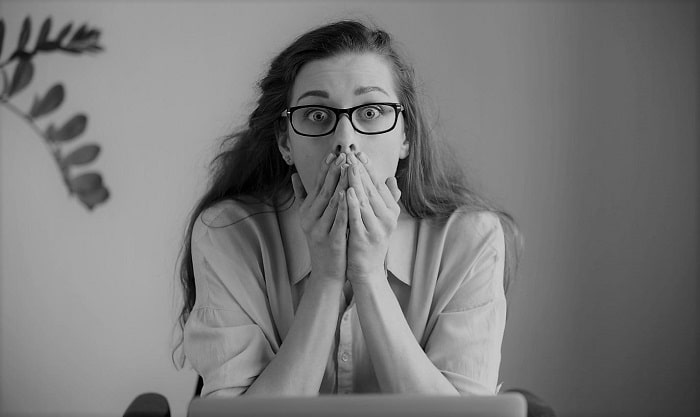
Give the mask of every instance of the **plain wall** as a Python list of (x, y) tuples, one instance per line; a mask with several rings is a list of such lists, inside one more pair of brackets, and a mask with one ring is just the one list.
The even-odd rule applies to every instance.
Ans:
[(341, 2), (2, 1), (0, 14), (7, 24), (3, 60), (15, 45), (23, 17), (30, 15), (34, 23), (32, 42), (44, 17), (53, 16), (53, 34), (67, 21), (86, 22), (101, 29), (105, 52), (94, 56), (38, 56), (34, 82), (13, 101), (26, 110), (33, 96), (61, 80), (68, 96), (59, 110), (39, 122), (61, 123), (80, 110), (89, 114), (88, 131), (77, 143), (95, 141), (104, 149), (93, 166), (102, 173), (112, 194), (108, 202), (90, 213), (68, 196), (46, 147), (25, 122), (0, 106), (0, 414), (120, 415), (137, 394), (153, 390), (167, 396), (175, 415), (183, 415), (196, 381), (192, 370), (176, 371), (170, 361), (171, 335), (179, 301), (174, 267), (187, 214), (206, 184), (207, 166), (221, 137), (243, 120), (255, 98), (254, 84), (272, 57), (297, 34), (334, 18), (370, 15), (401, 41), (415, 65), (430, 107), (438, 113), (442, 131), (478, 187), (516, 216), (526, 240), (521, 276), (512, 289), (501, 376), (505, 388), (522, 387), (541, 395), (562, 416), (696, 415), (698, 411), (698, 6), (692, 2), (357, 2), (350, 7)]

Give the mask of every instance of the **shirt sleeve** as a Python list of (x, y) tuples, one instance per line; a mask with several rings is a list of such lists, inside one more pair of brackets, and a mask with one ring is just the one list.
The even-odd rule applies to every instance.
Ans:
[(505, 247), (503, 231), (498, 217), (490, 212), (462, 216), (450, 226), (451, 230), (446, 233), (440, 278), (444, 283), (435, 289), (443, 294), (437, 301), (437, 318), (425, 346), (425, 352), (435, 365), (462, 395), (492, 395), (497, 393), (497, 383), (501, 357), (501, 347), (506, 321), (506, 301), (503, 284)]
[(203, 220), (204, 214), (194, 224), (192, 236), (192, 255), (196, 292), (196, 303), (185, 325), (184, 334), (184, 347), (185, 355), (204, 382), (201, 396), (216, 395), (234, 396), (243, 394), (272, 359), (278, 347), (274, 329), (269, 311), (262, 272), (262, 250), (259, 244), (259, 232), (252, 221), (235, 222), (227, 216), (219, 214), (210, 220)]

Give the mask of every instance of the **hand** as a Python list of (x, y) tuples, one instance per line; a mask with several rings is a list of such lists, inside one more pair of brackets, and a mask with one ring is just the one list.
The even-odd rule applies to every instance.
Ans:
[(347, 192), (348, 222), (349, 232), (347, 252), (347, 277), (353, 284), (360, 283), (379, 275), (384, 276), (384, 264), (391, 236), (396, 228), (400, 210), (398, 203), (401, 193), (394, 177), (373, 180), (371, 164), (367, 156), (359, 153), (362, 163), (351, 153), (348, 158), (351, 165), (348, 169), (349, 188)]
[(301, 227), (305, 234), (310, 253), (313, 275), (322, 279), (327, 279), (341, 281), (345, 281), (347, 243), (346, 238), (348, 217), (345, 191), (348, 185), (347, 167), (345, 154), (340, 154), (337, 158), (333, 158), (333, 154), (329, 154), (323, 162), (318, 174), (315, 187), (308, 194), (304, 187), (298, 174), (294, 172), (292, 179), (296, 205), (301, 219)]

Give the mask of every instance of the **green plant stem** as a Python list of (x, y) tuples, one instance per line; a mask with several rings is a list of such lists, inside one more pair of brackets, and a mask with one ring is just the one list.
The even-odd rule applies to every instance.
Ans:
[(48, 146), (60, 172), (65, 185), (68, 189), (70, 194), (74, 194), (71, 188), (67, 169), (63, 167), (60, 161), (60, 150), (58, 146), (50, 140), (34, 121), (34, 120), (30, 115), (23, 112), (13, 104), (5, 97), (0, 97), (0, 103), (22, 119), (24, 119), (37, 134), (44, 139), (44, 143)]

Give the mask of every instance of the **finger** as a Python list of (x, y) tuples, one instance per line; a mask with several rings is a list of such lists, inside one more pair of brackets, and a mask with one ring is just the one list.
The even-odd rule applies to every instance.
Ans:
[(330, 232), (333, 237), (337, 239), (345, 239), (347, 231), (348, 225), (348, 209), (345, 190), (340, 190), (336, 195), (338, 196), (337, 203), (337, 209), (335, 214), (335, 218)]
[[(353, 164), (352, 169), (351, 181), (350, 185), (353, 186), (360, 205), (360, 210), (362, 219), (365, 229), (372, 233), (379, 233), (381, 224), (380, 219), (389, 217), (388, 209), (384, 203), (379, 197), (375, 187), (369, 175), (364, 166), (355, 156), (351, 154), (350, 159)], [(353, 185), (355, 180), (361, 185)]]
[(367, 194), (361, 195), (364, 194), (357, 191), (359, 189), (353, 188), (355, 196), (358, 202), (361, 219), (364, 229), (371, 233), (379, 233), (381, 224), (380, 218), (384, 218), (387, 214), (385, 206), (383, 209), (378, 207), (379, 214), (375, 213), (369, 200)]
[(321, 187), (325, 180), (325, 179), (335, 157), (334, 153), (329, 153), (323, 161), (322, 160), (321, 166), (317, 174), (316, 180), (314, 185), (311, 189), (312, 193), (312, 197), (316, 198), (315, 197), (318, 193)]
[(366, 233), (367, 230), (363, 224), (360, 203), (357, 197), (356, 191), (353, 187), (349, 187), (346, 194), (347, 198), (348, 214), (348, 226), (351, 233)]
[(360, 200), (360, 210), (364, 227), (371, 233), (378, 233), (381, 223), (380, 219), (385, 219), (391, 217), (391, 213), (380, 196), (364, 167), (358, 165), (365, 198)]
[(365, 226), (371, 234), (379, 231), (381, 224), (395, 217), (393, 207), (396, 203), (391, 198), (390, 202), (391, 206), (388, 207), (366, 170), (361, 166), (361, 175), (364, 188), (367, 198), (367, 203), (361, 205), (361, 210)]
[(385, 206), (390, 208), (395, 201), (384, 181), (384, 178), (379, 178), (374, 172), (372, 161), (364, 152), (358, 152), (357, 157), (363, 165), (367, 172), (367, 176), (363, 176), (362, 180), (365, 185), (365, 190), (367, 190), (367, 181), (369, 180), (377, 191)]
[(388, 209), (396, 219), (400, 215), (401, 209), (399, 202), (401, 192), (398, 188), (395, 177), (389, 177), (383, 184), (379, 184), (382, 195), (386, 205)]
[(307, 194), (302, 182), (298, 173), (293, 173), (291, 179), (295, 197), (298, 203), (302, 204), (306, 198)]
[(337, 211), (339, 204), (339, 193), (335, 193), (330, 200), (321, 217), (318, 222), (318, 225), (325, 234), (327, 234), (331, 231)]
[[(381, 194), (379, 188), (384, 188), (382, 183), (375, 184), (368, 171), (366, 170), (364, 165), (360, 165), (360, 175), (364, 190), (370, 205), (377, 216), (382, 216), (386, 214), (388, 206)], [(393, 200), (391, 200), (392, 204)]]
[[(396, 201), (387, 184), (385, 180), (385, 182), (380, 182), (375, 184), (382, 199), (385, 205), (390, 208), (395, 205), (396, 205)], [(389, 180), (387, 177), (387, 181)]]
[(355, 193), (360, 203), (366, 203), (367, 199), (361, 177), (361, 165), (359, 161), (354, 154), (349, 154), (348, 159), (350, 165), (348, 174), (349, 180), (349, 187), (353, 187), (355, 189)]
[(402, 193), (398, 186), (397, 181), (395, 177), (390, 177), (385, 182), (395, 201), (398, 202), (400, 198)]
[(340, 168), (341, 170), (340, 178), (337, 185), (336, 190), (337, 191), (341, 190), (346, 191), (349, 186), (348, 170), (350, 166), (346, 163), (343, 163)]
[(378, 182), (380, 179), (377, 177), (372, 160), (368, 156), (368, 155), (363, 152), (357, 152), (357, 158), (364, 166), (373, 182)]
[(330, 165), (321, 187), (315, 196), (310, 208), (310, 214), (316, 217), (320, 217), (323, 213), (334, 193), (339, 179), (342, 164), (345, 158), (343, 153), (336, 158), (335, 162)]

